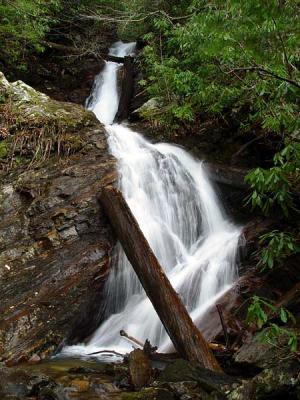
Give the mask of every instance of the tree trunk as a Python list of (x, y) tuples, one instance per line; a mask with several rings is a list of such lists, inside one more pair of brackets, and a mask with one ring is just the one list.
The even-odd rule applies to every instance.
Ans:
[(124, 56), (123, 77), (121, 92), (121, 95), (118, 110), (115, 119), (116, 122), (120, 122), (128, 118), (130, 109), (130, 103), (132, 99), (134, 88), (134, 61), (133, 57), (129, 56), (125, 57)]
[(210, 350), (208, 345), (204, 338), (192, 321), (185, 307), (166, 276), (156, 257), (152, 251), (128, 205), (122, 196), (121, 192), (111, 186), (103, 188), (100, 199), (101, 203), (109, 219), (126, 254), (140, 281), (178, 352), (187, 360), (200, 362), (207, 368), (214, 371), (221, 371), (219, 364)]

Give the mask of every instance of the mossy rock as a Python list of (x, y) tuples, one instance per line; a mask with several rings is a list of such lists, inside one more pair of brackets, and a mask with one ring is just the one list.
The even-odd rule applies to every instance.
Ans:
[[(286, 334), (281, 334), (274, 343), (260, 342), (258, 336), (254, 337), (249, 343), (244, 343), (236, 353), (234, 356), (234, 361), (238, 364), (248, 365), (260, 368), (269, 368), (274, 367), (278, 364), (278, 360), (282, 360), (296, 358), (298, 354), (292, 353), (290, 347), (288, 344), (289, 340), (289, 336)], [(266, 328), (260, 333), (260, 337), (269, 330), (269, 328)], [(296, 330), (293, 331), (297, 337), (300, 333)]]
[(162, 99), (157, 97), (150, 99), (140, 107), (132, 113), (135, 115), (145, 119), (149, 119), (159, 112), (160, 112), (162, 104)]
[(6, 98), (6, 108), (10, 113), (13, 121), (18, 125), (39, 126), (52, 124), (52, 126), (59, 127), (66, 131), (74, 130), (82, 127), (91, 126), (99, 123), (93, 113), (87, 110), (82, 106), (77, 104), (57, 101), (52, 99), (47, 95), (36, 90), (20, 80), (12, 83), (8, 82), (4, 75), (0, 71), (0, 94), (2, 99)]
[(300, 363), (297, 361), (287, 361), (278, 365), (274, 368), (266, 369), (249, 381), (245, 381), (239, 386), (226, 395), (229, 400), (254, 400), (273, 399), (296, 398), (296, 394), (299, 394), (300, 380)]
[(36, 125), (49, 123), (57, 125), (68, 130), (95, 124), (97, 121), (94, 114), (86, 110), (81, 106), (73, 103), (61, 102), (51, 99), (46, 95), (37, 91), (28, 85), (21, 81), (16, 81), (9, 86), (6, 90), (11, 101), (12, 107), (11, 111), (17, 118), (18, 123), (24, 123), (28, 124), (33, 123)]
[(1, 141), (0, 144), (0, 160), (2, 160), (6, 158), (8, 154), (9, 150), (8, 152), (8, 146), (6, 141)]
[(0, 95), (2, 100), (2, 104), (0, 100), (0, 112), (3, 116), (0, 128), (0, 139), (2, 130), (5, 134), (2, 138), (6, 140), (0, 143), (0, 161), (4, 161), (8, 156), (14, 165), (20, 165), (20, 159), (22, 164), (39, 162), (49, 158), (51, 154), (64, 155), (69, 155), (80, 151), (85, 145), (84, 131), (92, 129), (100, 124), (93, 113), (85, 109), (81, 105), (53, 100), (48, 96), (34, 89), (22, 81), (17, 81), (10, 84), (0, 71)]
[(8, 81), (5, 77), (3, 73), (0, 70), (0, 92), (5, 92), (10, 86), (9, 82)]
[(150, 387), (152, 388), (146, 388), (138, 392), (133, 392), (123, 393), (121, 396), (121, 400), (175, 400), (174, 396), (171, 392), (166, 389), (160, 388), (156, 388)]

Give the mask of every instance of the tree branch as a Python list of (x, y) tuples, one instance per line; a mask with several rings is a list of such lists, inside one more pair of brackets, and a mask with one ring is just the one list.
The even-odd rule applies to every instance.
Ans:
[(236, 68), (235, 68), (229, 71), (228, 74), (235, 73), (233, 72), (240, 71), (257, 71), (262, 73), (273, 77), (279, 80), (287, 82), (296, 87), (299, 89), (300, 89), (300, 83), (297, 82), (291, 79), (280, 76), (273, 72), (261, 67), (257, 66), (250, 66), (252, 67)]

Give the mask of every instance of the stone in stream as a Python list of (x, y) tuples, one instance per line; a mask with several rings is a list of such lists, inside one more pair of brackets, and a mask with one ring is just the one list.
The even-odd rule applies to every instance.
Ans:
[[(74, 398), (79, 400), (99, 398), (112, 399), (118, 399), (119, 389), (113, 384), (117, 376), (105, 373), (109, 364), (102, 364), (98, 362), (89, 361), (85, 361), (81, 359), (60, 359), (39, 363), (39, 365), (30, 365), (26, 364), (15, 367), (8, 368), (0, 366), (0, 399), (23, 400), (28, 398), (38, 400), (69, 400)], [(117, 368), (117, 366), (112, 365), (112, 368)]]
[(41, 373), (33, 373), (22, 369), (4, 368), (0, 368), (0, 398), (3, 399), (22, 400), (28, 398), (34, 398), (40, 400), (66, 400), (68, 399), (65, 393), (63, 386), (56, 382), (48, 376)]
[(34, 354), (29, 358), (28, 363), (31, 364), (36, 364), (40, 362), (41, 360), (40, 356), (36, 355), (38, 354)]

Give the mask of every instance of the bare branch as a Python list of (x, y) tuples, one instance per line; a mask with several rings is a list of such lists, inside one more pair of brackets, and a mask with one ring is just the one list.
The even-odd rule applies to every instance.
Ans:
[(92, 355), (103, 354), (107, 353), (105, 354), (113, 354), (119, 356), (124, 357), (124, 354), (122, 354), (113, 350), (101, 350), (103, 351), (99, 351), (87, 354), (87, 355), (91, 356)]
[(257, 66), (250, 66), (252, 67), (234, 68), (226, 73), (230, 74), (233, 73), (237, 71), (257, 71), (263, 74), (271, 76), (279, 80), (287, 82), (296, 87), (300, 89), (300, 83), (299, 83), (294, 80), (280, 76), (273, 72), (264, 68)]
[(111, 9), (112, 14), (106, 14), (105, 12), (101, 13), (102, 9), (98, 9), (98, 12), (90, 11), (90, 15), (82, 14), (79, 15), (79, 18), (87, 20), (101, 21), (112, 22), (110, 23), (142, 22), (154, 16), (163, 16), (171, 22), (185, 19), (190, 18), (193, 14), (182, 16), (175, 17), (170, 15), (162, 10), (157, 10), (152, 12), (131, 14), (132, 13), (121, 12), (117, 10)]

